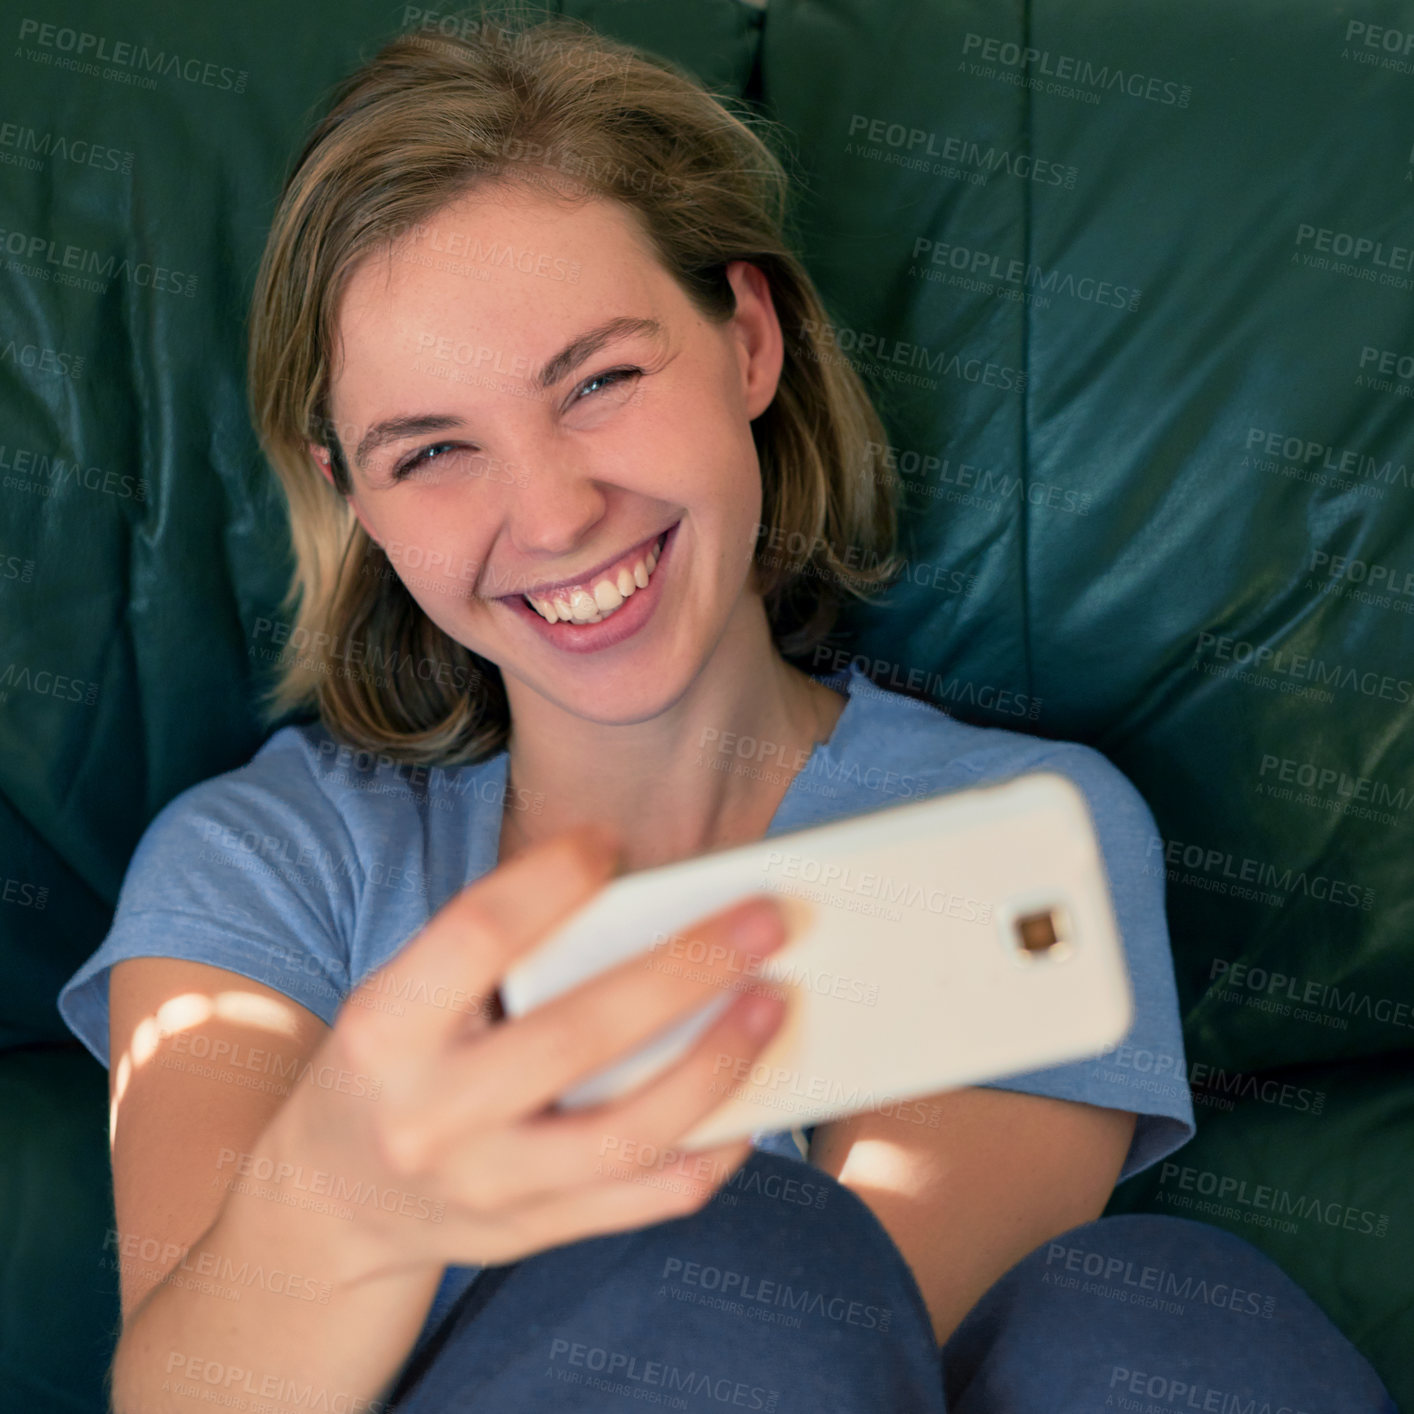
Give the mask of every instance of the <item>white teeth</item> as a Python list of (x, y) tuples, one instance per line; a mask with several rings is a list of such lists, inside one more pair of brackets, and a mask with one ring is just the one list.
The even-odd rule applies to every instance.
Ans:
[(613, 613), (638, 589), (646, 587), (659, 558), (658, 546), (656, 542), (646, 554), (629, 566), (621, 567), (615, 579), (606, 577), (594, 583), (592, 591), (578, 586), (566, 595), (562, 593), (551, 599), (528, 595), (523, 597), (549, 622), (567, 621), (585, 624), (599, 622)]
[(578, 620), (584, 620), (597, 615), (598, 609), (595, 600), (588, 592), (581, 588), (576, 588), (571, 591), (570, 606), (574, 618)]

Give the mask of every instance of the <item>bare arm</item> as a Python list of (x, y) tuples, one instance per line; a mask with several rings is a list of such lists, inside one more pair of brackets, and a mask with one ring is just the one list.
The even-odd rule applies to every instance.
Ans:
[[(633, 957), (523, 1017), (501, 1022), (432, 1001), (438, 996), (490, 997), (512, 963), (609, 879), (615, 860), (603, 838), (575, 830), (541, 843), (459, 892), (387, 965), (353, 992), (331, 1028), (280, 994), (217, 967), (155, 958), (118, 964), (110, 986), (115, 1189), (125, 1322), (111, 1377), (116, 1414), (170, 1414), (230, 1393), (271, 1414), (307, 1414), (310, 1406), (357, 1412), (378, 1407), (408, 1357), (446, 1265), (499, 1265), (565, 1242), (696, 1212), (751, 1152), (746, 1140), (704, 1151), (712, 1177), (659, 1187), (637, 1172), (603, 1174), (606, 1135), (660, 1153), (718, 1103), (712, 1084), (719, 1053), (754, 1058), (779, 1023), (782, 1006), (770, 1007), (766, 1032), (747, 1024), (758, 998), (738, 999), (673, 1066), (624, 1098), (580, 1112), (556, 1113), (550, 1103), (568, 1087), (698, 1008), (786, 936), (775, 902), (764, 897), (770, 942), (737, 931), (751, 909), (735, 906), (700, 923), (696, 931), (712, 958), (692, 975), (674, 976)], [(381, 977), (401, 996), (424, 995), (392, 1011), (376, 1006)], [(285, 1086), (256, 1085), (270, 1075), (272, 1055)]]
[[(1041, 1242), (1100, 1215), (1112, 1192), (1132, 1137), (1137, 1116), (1130, 1112), (1016, 1092), (970, 1087), (922, 1097), (920, 1106), (939, 1117), (937, 1126), (875, 1110), (816, 1127), (809, 1157), (868, 1203), (906, 1258), (930, 1309), (936, 1338), (941, 1345), (995, 1280)], [(919, 1106), (902, 1107), (915, 1115)]]
[(292, 1414), (322, 1392), (323, 1407), (360, 1408), (390, 1384), (420, 1330), (440, 1275), (436, 1269), (350, 1284), (335, 1263), (349, 1223), (263, 1196), (279, 1187), (297, 1204), (306, 1192), (254, 1179), (265, 1167), (250, 1157), (269, 1148), (268, 1126), (280, 1110), (307, 1060), (330, 1029), (317, 1017), (278, 992), (219, 967), (173, 959), (139, 958), (116, 963), (110, 982), (110, 1121), (117, 1226), (107, 1244), (120, 1263), (122, 1331), (111, 1374), (115, 1414), (165, 1414), (196, 1409), (215, 1392), (238, 1394)]

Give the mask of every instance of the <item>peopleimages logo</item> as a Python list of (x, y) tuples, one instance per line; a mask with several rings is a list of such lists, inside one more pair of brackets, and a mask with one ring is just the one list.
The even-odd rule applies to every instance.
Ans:
[(1162, 1163), (1159, 1182), (1162, 1187), (1173, 1184), (1176, 1189), (1212, 1198), (1221, 1203), (1237, 1205), (1279, 1216), (1290, 1214), (1298, 1218), (1314, 1218), (1323, 1225), (1371, 1236), (1383, 1237), (1388, 1233), (1389, 1215), (1304, 1193), (1295, 1193), (1274, 1186), (1169, 1161)]
[[(104, 77), (115, 77), (111, 68), (134, 70), (131, 76), (159, 74), (194, 84), (239, 93), (245, 92), (247, 72), (163, 49), (151, 50), (146, 45), (127, 41), (114, 41), (105, 36), (24, 17), (19, 24), (18, 39), (39, 45), (40, 51), (28, 51), (31, 59)], [(99, 64), (111, 66), (107, 71), (98, 68)]]
[[(1212, 660), (1227, 661), (1324, 687), (1328, 685), (1374, 698), (1405, 703), (1414, 700), (1414, 682), (1347, 664), (1330, 663), (1323, 659), (1203, 630), (1199, 632), (1194, 658), (1200, 658), (1210, 648)], [(1199, 661), (1199, 668), (1211, 665)]]
[[(644, 1358), (636, 1353), (595, 1346), (561, 1337), (552, 1338), (549, 1357), (557, 1378), (591, 1371), (602, 1378), (581, 1380), (589, 1387), (674, 1408), (687, 1408), (679, 1394), (706, 1397), (731, 1407), (774, 1414), (779, 1404), (780, 1392), (773, 1388), (750, 1385), (732, 1376), (717, 1375), (694, 1367), (687, 1369), (662, 1360)], [(556, 1362), (579, 1368), (561, 1370)]]
[(1315, 250), (1328, 253), (1396, 271), (1408, 271), (1414, 268), (1414, 247), (1387, 244), (1373, 238), (1304, 223), (1299, 223), (1295, 243), (1299, 247), (1309, 243)]
[(1245, 438), (1246, 455), (1242, 465), (1256, 464), (1261, 469), (1275, 469), (1250, 460), (1256, 457), (1278, 458), (1287, 463), (1307, 469), (1323, 471), (1346, 477), (1361, 477), (1409, 489), (1411, 481), (1407, 465), (1392, 458), (1382, 459), (1355, 448), (1342, 447), (1278, 430), (1250, 426)]
[(1255, 1101), (1318, 1115), (1324, 1110), (1325, 1093), (1249, 1072), (1229, 1071), (1206, 1062), (1187, 1062), (1186, 1057), (1121, 1043), (1101, 1053), (1097, 1059), (1107, 1066), (1119, 1067), (1145, 1077), (1139, 1081), (1129, 1075), (1105, 1074), (1106, 1080), (1155, 1093), (1181, 1094), (1186, 1087), (1206, 1093), (1191, 1095), (1195, 1103), (1227, 1102), (1223, 1107), (1231, 1109), (1236, 1099)]
[(1050, 1270), (1043, 1274), (1043, 1281), (1055, 1285), (1062, 1274), (1098, 1278), (1102, 1283), (1130, 1288), (1132, 1293), (1149, 1293), (1181, 1302), (1195, 1301), (1239, 1313), (1271, 1319), (1276, 1307), (1276, 1297), (1186, 1272), (1182, 1273), (1160, 1266), (1138, 1266), (1131, 1260), (1073, 1245), (1052, 1242), (1047, 1245), (1046, 1266)]
[[(1389, 806), (1393, 811), (1404, 812), (1414, 800), (1414, 792), (1406, 785), (1392, 786), (1382, 780), (1365, 777), (1353, 777), (1338, 768), (1267, 753), (1262, 756), (1259, 770), (1260, 792), (1277, 795), (1277, 782), (1303, 787), (1334, 802), (1343, 800), (1368, 802), (1373, 805)], [(1291, 792), (1287, 793), (1277, 798), (1291, 798)]]
[(1373, 907), (1375, 895), (1372, 888), (1360, 884), (1244, 856), (1219, 848), (1151, 835), (1146, 850), (1145, 873), (1154, 872), (1154, 855), (1161, 855), (1166, 864), (1263, 889), (1279, 890), (1288, 895), (1301, 894), (1319, 901), (1370, 911)]
[(1298, 227), (1291, 262), (1315, 269), (1329, 270), (1368, 282), (1403, 289), (1414, 289), (1414, 278), (1402, 273), (1414, 269), (1414, 247), (1387, 244), (1374, 238), (1302, 223)]
[(41, 170), (45, 164), (39, 158), (49, 158), (126, 175), (131, 173), (134, 155), (131, 151), (112, 148), (106, 145), (48, 130), (41, 131), (13, 121), (0, 122), (0, 162), (24, 167), (28, 170)]
[(1242, 962), (1214, 957), (1208, 978), (1237, 995), (1245, 991), (1264, 1004), (1260, 1009), (1288, 1013), (1291, 1004), (1316, 1008), (1347, 1025), (1346, 1017), (1362, 1017), (1386, 1024), (1414, 1028), (1414, 1004), (1340, 988), (1316, 979), (1306, 979)]
[(1414, 599), (1414, 568), (1401, 565), (1393, 566), (1342, 555), (1332, 555), (1329, 551), (1312, 550), (1307, 568), (1310, 572), (1323, 571), (1328, 578), (1339, 578), (1355, 585), (1367, 585), (1374, 590), (1385, 590)]
[(308, 1382), (274, 1374), (264, 1374), (188, 1352), (172, 1350), (166, 1359), (165, 1373), (178, 1376), (171, 1383), (172, 1393), (212, 1404), (252, 1411), (271, 1408), (269, 1401), (277, 1401), (280, 1408), (305, 1407), (333, 1414), (385, 1414), (392, 1408), (387, 1402), (339, 1391), (313, 1387)]
[(891, 1310), (837, 1294), (795, 1287), (788, 1282), (674, 1257), (667, 1257), (659, 1280), (721, 1294), (743, 1303), (759, 1303), (782, 1308), (791, 1312), (817, 1316), (839, 1323), (886, 1331), (891, 1325)]
[(968, 32), (963, 39), (962, 53), (965, 57), (997, 64), (1004, 68), (1018, 70), (1104, 92), (1118, 92), (1134, 98), (1182, 108), (1189, 107), (1191, 87), (1107, 64), (1097, 65), (1087, 59), (1022, 45), (1015, 42)]
[(0, 253), (13, 258), (5, 263), (15, 273), (103, 293), (114, 276), (134, 286), (190, 298), (196, 294), (198, 275), (140, 260), (136, 262), (125, 256), (120, 261), (117, 255), (58, 241), (48, 234), (0, 228)]
[(233, 1166), (237, 1176), (273, 1183), (287, 1198), (296, 1193), (326, 1198), (333, 1201), (365, 1208), (375, 1207), (387, 1213), (438, 1223), (444, 1219), (445, 1201), (388, 1187), (382, 1188), (375, 1182), (362, 1178), (351, 1180), (340, 1174), (316, 1168), (307, 1171), (303, 1165), (238, 1151), (222, 1145), (218, 1153), (217, 1171)]
[[(1025, 389), (1027, 377), (1025, 371), (1011, 366), (892, 338), (875, 333), (803, 318), (799, 333), (807, 339), (816, 339), (827, 349), (836, 349), (846, 356), (852, 353), (869, 360), (872, 371), (917, 386), (937, 387), (936, 382), (917, 373), (897, 370), (886, 365), (901, 364), (911, 371), (921, 367), (930, 373), (1009, 391)], [(816, 353), (807, 346), (798, 344), (796, 350), (799, 356), (812, 357)], [(820, 354), (822, 359), (833, 355)]]
[[(1414, 354), (1367, 345), (1362, 347), (1359, 359), (1360, 371), (1356, 377), (1354, 386), (1395, 394), (1402, 397), (1414, 397)], [(1409, 178), (1414, 178), (1414, 151), (1411, 151)]]
[[(812, 654), (812, 667), (818, 672), (822, 663), (830, 663), (829, 671), (838, 672), (848, 665), (858, 665), (872, 688), (884, 688), (902, 693), (925, 693), (925, 705), (947, 712), (947, 703), (963, 703), (1000, 714), (1029, 717), (1033, 721), (1039, 717), (1042, 699), (1018, 692), (954, 677), (945, 681), (941, 675), (928, 670), (893, 663), (821, 644)], [(882, 673), (885, 683), (878, 680)]]
[(0, 345), (0, 364), (8, 362), (19, 368), (77, 379), (82, 375), (86, 360), (85, 355), (56, 350), (31, 344), (20, 344), (12, 340)]
[(1376, 25), (1360, 20), (1350, 20), (1345, 31), (1342, 57), (1355, 62), (1404, 73), (1414, 72), (1414, 62), (1409, 58), (1414, 48), (1414, 32)]
[(990, 175), (998, 171), (1022, 180), (1073, 189), (1079, 169), (1067, 164), (1059, 164), (1030, 154), (954, 135), (937, 133), (876, 117), (855, 113), (850, 118), (848, 133), (850, 138), (863, 137), (855, 146), (857, 156), (883, 156), (878, 147), (866, 151), (863, 142), (880, 144), (892, 150), (887, 156), (903, 155), (910, 159), (910, 165), (922, 166), (921, 158), (941, 158), (943, 163), (960, 163), (973, 169), (969, 177), (984, 185)]
[(1213, 1414), (1308, 1414), (1308, 1411), (1283, 1403), (1278, 1404), (1208, 1385), (1206, 1381), (1196, 1384), (1184, 1379), (1116, 1365), (1112, 1367), (1109, 1385), (1111, 1391), (1104, 1406), (1142, 1414), (1168, 1414), (1169, 1410), (1185, 1409), (1209, 1411)]
[(936, 914), (985, 923), (991, 919), (991, 903), (968, 896), (958, 895), (914, 879), (898, 878), (870, 870), (856, 874), (853, 864), (826, 861), (792, 852), (770, 850), (763, 867), (767, 874), (775, 870), (782, 876), (819, 884), (826, 890), (832, 888), (908, 908), (921, 908)]
[[(1141, 290), (1090, 276), (1077, 276), (1073, 273), (1044, 267), (1016, 258), (1009, 259), (994, 252), (919, 236), (915, 238), (911, 256), (927, 274), (929, 265), (963, 272), (970, 277), (994, 280), (1048, 294), (1055, 293), (1117, 309), (1137, 310), (1141, 296)], [(908, 273), (915, 274), (915, 267), (910, 265)]]
[(296, 1274), (277, 1266), (269, 1268), (243, 1260), (238, 1265), (231, 1256), (202, 1249), (192, 1258), (190, 1247), (164, 1240), (109, 1228), (105, 1237), (104, 1249), (129, 1260), (153, 1264), (166, 1274), (163, 1279), (169, 1281), (175, 1271), (187, 1272), (234, 1286), (256, 1288), (299, 1300), (329, 1305), (332, 1288), (330, 1282)]

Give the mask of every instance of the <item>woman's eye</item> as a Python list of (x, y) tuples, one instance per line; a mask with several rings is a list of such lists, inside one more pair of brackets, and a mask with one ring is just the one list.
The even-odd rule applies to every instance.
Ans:
[[(607, 371), (595, 376), (584, 383), (579, 390), (582, 395), (587, 390), (593, 389), (595, 384), (607, 386), (613, 386), (628, 381), (641, 375), (643, 370), (636, 367), (629, 367)], [(582, 400), (576, 397), (575, 401)]]
[(445, 442), (432, 445), (420, 450), (397, 464), (391, 479), (396, 482), (427, 464), (434, 459), (433, 454), (455, 447), (455, 443)]
[[(390, 480), (395, 483), (424, 468), (438, 458), (437, 454), (456, 448), (458, 444), (444, 441), (421, 449), (397, 464), (394, 468)], [(643, 369), (636, 367), (625, 367), (604, 372), (586, 381), (578, 390), (579, 394), (573, 401), (585, 400), (582, 395), (628, 383), (642, 375)]]

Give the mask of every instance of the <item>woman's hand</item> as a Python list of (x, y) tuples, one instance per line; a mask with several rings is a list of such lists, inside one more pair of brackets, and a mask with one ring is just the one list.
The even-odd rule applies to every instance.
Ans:
[(625, 1097), (578, 1111), (554, 1112), (552, 1102), (578, 1080), (621, 1057), (739, 980), (786, 937), (780, 912), (767, 894), (745, 901), (686, 930), (705, 943), (708, 961), (689, 978), (647, 965), (649, 953), (628, 960), (514, 1020), (490, 1021), (485, 1006), (474, 1014), (421, 999), (390, 1005), (387, 998), (490, 997), (513, 964), (613, 877), (618, 847), (597, 827), (584, 826), (528, 848), (455, 895), (391, 961), (352, 992), (312, 1062), (317, 1073), (360, 1073), (376, 1086), (299, 1088), (266, 1129), (258, 1149), (281, 1165), (326, 1171), (330, 1203), (377, 1188), (377, 1201), (353, 1201), (357, 1215), (338, 1243), (346, 1279), (366, 1279), (418, 1267), (503, 1264), (555, 1245), (685, 1215), (700, 1208), (751, 1153), (748, 1139), (693, 1153), (672, 1169), (629, 1163), (619, 1156), (672, 1153), (673, 1142), (722, 1101), (711, 1087), (724, 1058), (754, 1058), (778, 1026), (785, 1002), (758, 983), (723, 1013), (679, 1060)]

